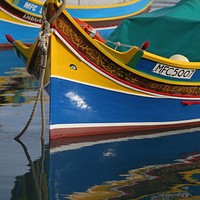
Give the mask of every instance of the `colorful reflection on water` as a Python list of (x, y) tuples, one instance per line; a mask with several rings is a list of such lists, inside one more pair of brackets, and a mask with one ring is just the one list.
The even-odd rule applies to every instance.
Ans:
[(194, 129), (179, 135), (174, 135), (157, 138), (135, 139), (137, 138), (124, 138), (109, 140), (94, 141), (78, 143), (65, 144), (51, 147), (47, 146), (43, 147), (42, 156), (32, 164), (30, 172), (17, 178), (15, 185), (12, 192), (13, 199), (17, 199), (15, 195), (19, 198), (19, 191), (22, 196), (31, 195), (38, 193), (37, 196), (43, 196), (42, 199), (96, 200), (141, 199), (145, 200), (176, 199), (198, 199), (200, 196), (200, 148), (199, 141), (200, 137), (199, 130)]
[[(2, 61), (0, 64), (0, 106), (3, 105), (3, 106), (8, 105), (17, 105), (23, 103), (27, 103), (33, 100), (33, 91), (35, 92), (38, 87), (38, 84), (35, 78), (27, 73), (24, 65), (19, 58), (18, 59), (14, 51), (15, 50), (10, 49), (11, 50), (0, 50), (0, 60)], [(10, 59), (5, 59), (6, 57)]]

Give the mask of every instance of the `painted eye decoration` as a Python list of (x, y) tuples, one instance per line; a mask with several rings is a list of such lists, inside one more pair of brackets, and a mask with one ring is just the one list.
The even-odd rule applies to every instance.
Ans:
[(70, 64), (70, 68), (74, 70), (77, 70), (77, 68), (74, 64)]

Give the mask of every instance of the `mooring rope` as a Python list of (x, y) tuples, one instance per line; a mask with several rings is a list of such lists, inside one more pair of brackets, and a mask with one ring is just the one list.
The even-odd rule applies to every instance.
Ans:
[(41, 101), (40, 100), (41, 104), (41, 109), (42, 123), (42, 128), (41, 139), (43, 140), (44, 139), (45, 127), (45, 119), (44, 104), (44, 100), (43, 89), (41, 92), (41, 99), (40, 97)]
[(40, 71), (39, 86), (35, 102), (30, 116), (24, 128), (14, 139), (17, 140), (25, 133), (29, 126), (32, 120), (36, 110), (39, 100), (40, 98), (41, 106), (42, 126), (42, 132), (41, 137), (42, 141), (44, 139), (45, 125), (44, 108), (43, 89), (44, 79), (46, 70), (47, 60), (47, 56), (49, 44), (50, 31), (50, 25), (61, 13), (64, 8), (65, 10), (66, 0), (63, 0), (62, 4), (59, 9), (57, 13), (48, 21), (46, 19), (46, 13), (45, 8), (46, 10), (46, 4), (44, 4), (43, 10), (42, 15), (43, 13), (44, 26), (44, 30), (43, 30), (39, 32), (38, 41), (38, 46), (41, 53)]
[(41, 103), (41, 107), (42, 125), (42, 130), (41, 139), (44, 139), (44, 111), (43, 106), (44, 108), (43, 95), (43, 87), (45, 74), (47, 61), (47, 55), (49, 43), (50, 31), (50, 24), (47, 22), (45, 22), (45, 26), (43, 31), (40, 31), (38, 38), (39, 38), (38, 45), (40, 52), (41, 50), (41, 54), (40, 71), (39, 86), (36, 98), (31, 114), (27, 123), (24, 128), (14, 139), (18, 140), (26, 131), (28, 128), (32, 120), (36, 110), (36, 108), (40, 98)]

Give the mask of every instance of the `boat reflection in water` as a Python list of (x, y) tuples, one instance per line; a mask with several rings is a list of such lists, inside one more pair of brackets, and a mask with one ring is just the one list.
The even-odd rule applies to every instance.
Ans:
[(18, 140), (19, 143), (22, 147), (27, 158), (30, 167), (30, 171), (22, 176), (20, 176), (16, 177), (15, 186), (11, 192), (11, 199), (16, 200), (20, 199), (27, 200), (48, 200), (48, 187), (47, 170), (44, 168), (48, 166), (45, 164), (45, 160), (49, 157), (45, 155), (45, 151), (47, 153), (45, 146), (42, 140), (41, 145), (41, 158), (33, 162), (27, 148), (24, 143)]
[[(144, 200), (171, 199), (200, 199), (200, 135), (199, 129), (190, 129), (183, 132), (171, 132), (160, 134), (165, 136), (155, 138), (149, 135), (148, 138), (143, 137), (123, 138), (104, 140), (100, 138), (89, 137), (87, 141), (59, 141), (51, 143), (50, 147), (46, 149), (46, 153), (43, 152), (41, 158), (29, 166), (35, 169), (30, 172), (21, 177), (17, 177), (15, 187), (12, 192), (12, 199), (33, 199), (30, 196), (32, 192), (39, 192), (38, 199), (43, 199), (58, 200), (56, 199), (85, 200), (144, 199)], [(35, 195), (34, 199), (37, 199)]]
[[(35, 94), (30, 94), (37, 90), (38, 86), (36, 79), (28, 74), (22, 61), (18, 59), (17, 60), (14, 50), (10, 49), (12, 50), (0, 50), (0, 102), (0, 106), (3, 105), (18, 105), (24, 103), (28, 103), (34, 99), (35, 98)], [(5, 59), (8, 58), (10, 59)]]

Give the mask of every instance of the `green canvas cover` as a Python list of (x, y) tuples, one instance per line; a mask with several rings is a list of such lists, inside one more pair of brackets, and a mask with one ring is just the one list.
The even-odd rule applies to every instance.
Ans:
[[(174, 6), (164, 8), (151, 12), (143, 14), (124, 20), (110, 36), (108, 40), (115, 42), (119, 42), (123, 44), (130, 45), (140, 46), (145, 41), (149, 41), (150, 43), (148, 50), (149, 52), (169, 58), (171, 56), (175, 54), (181, 54), (187, 57), (191, 61), (200, 61), (200, 50), (199, 52), (200, 44), (200, 0), (182, 0)], [(128, 47), (121, 46), (116, 49), (122, 51), (128, 50)], [(115, 49), (115, 46), (111, 43), (107, 41), (107, 45)]]

